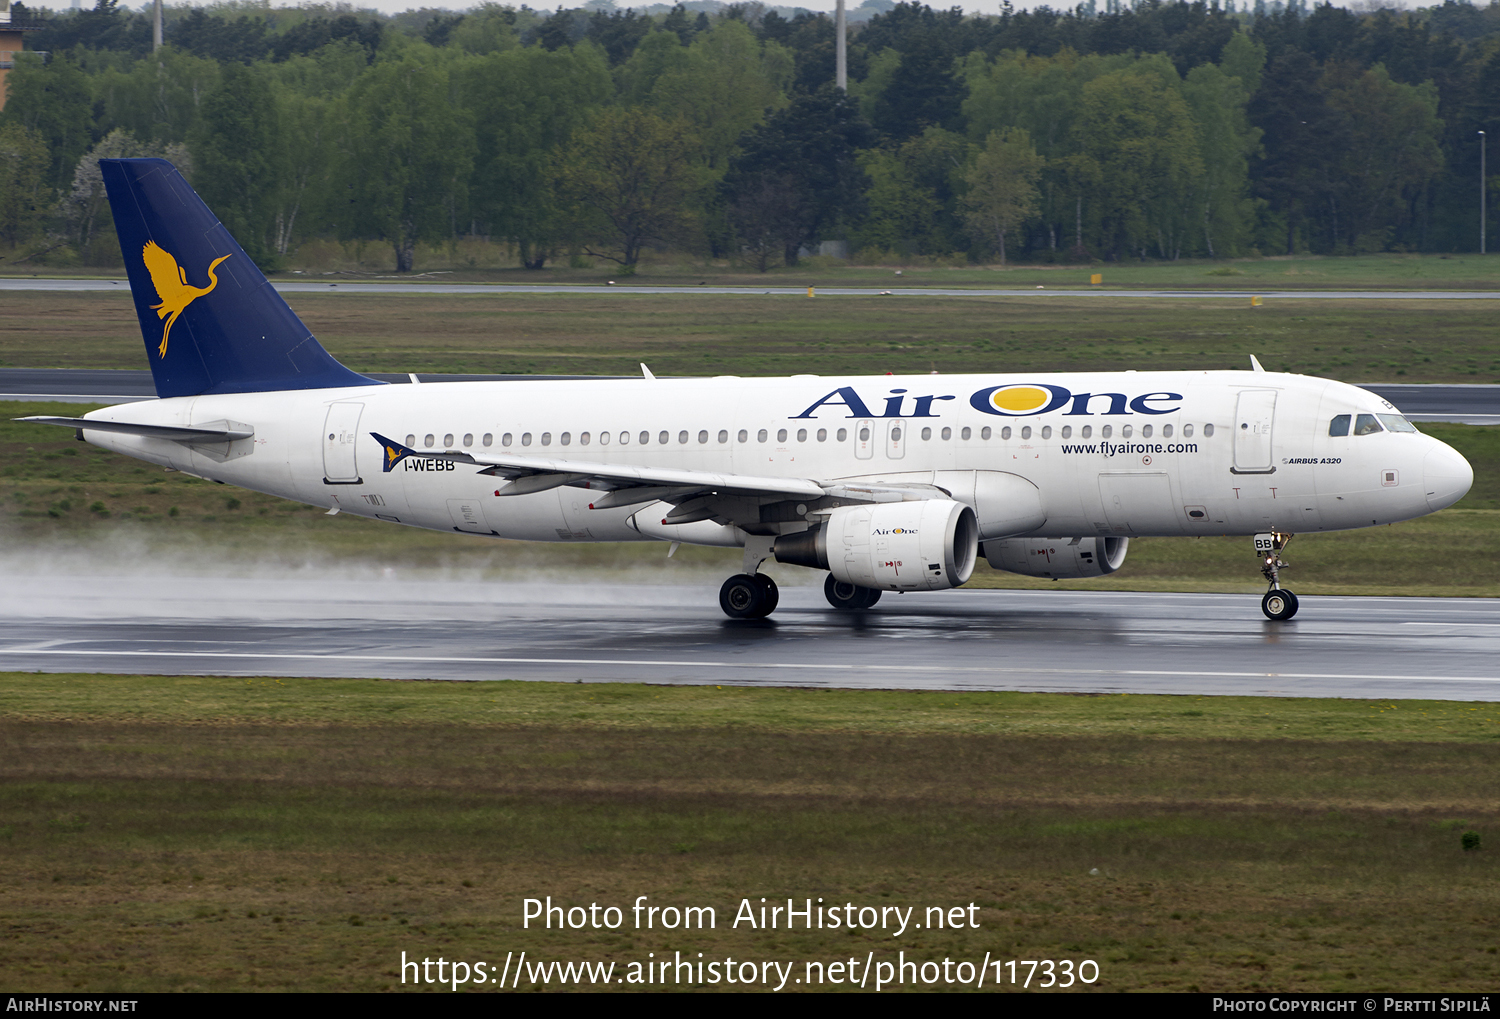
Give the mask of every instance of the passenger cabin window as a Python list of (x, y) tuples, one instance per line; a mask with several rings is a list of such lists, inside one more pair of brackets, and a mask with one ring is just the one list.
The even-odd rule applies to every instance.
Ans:
[(1330, 437), (1346, 437), (1349, 433), (1352, 415), (1346, 414), (1334, 416), (1331, 420), (1328, 433)]
[(1153, 426), (1149, 424), (1142, 426), (1142, 438), (1150, 438), (1153, 433)]
[(1012, 433), (1012, 428), (1009, 426), (1005, 426), (1001, 428), (1000, 436), (1002, 440), (1010, 440)]
[(826, 442), (828, 433), (826, 429), (820, 428), (817, 433), (817, 441), (822, 442)]
[(1355, 420), (1354, 429), (1354, 435), (1359, 436), (1376, 433), (1383, 430), (1380, 423), (1373, 414), (1359, 414)]
[(550, 432), (541, 433), (540, 442), (542, 446), (548, 446), (551, 444), (552, 436)]
[(505, 433), (502, 435), (501, 442), (502, 446), (508, 447), (512, 444), (513, 438), (512, 433)]
[(786, 429), (779, 429), (777, 433), (777, 442), (786, 442), (787, 440), (788, 433)]
[(807, 440), (808, 433), (806, 429), (799, 429), (797, 433), (797, 440), (799, 443), (804, 442)]
[(1214, 425), (1211, 423), (1206, 423), (1203, 427), (1203, 433), (1204, 437), (1212, 437), (1214, 433)]
[(412, 434), (407, 434), (405, 441), (405, 445), (408, 447), (414, 447), (416, 439), (416, 436)]
[(746, 443), (748, 440), (748, 431), (744, 429), (740, 429), (738, 432), (737, 439), (739, 443)]
[(659, 443), (664, 445), (669, 443), (670, 437), (669, 433), (664, 430), (659, 433), (658, 440)]
[[(571, 442), (571, 433), (567, 432), (560, 433), (560, 444), (567, 447)], [(544, 435), (544, 445), (547, 438)]]
[(1061, 437), (1065, 439), (1071, 438), (1072, 432), (1072, 427), (1069, 425), (1064, 425), (1061, 430)]
[(493, 433), (485, 433), (482, 437), (482, 445), (485, 447), (490, 447), (493, 443)]
[(434, 446), (435, 442), (435, 438), (433, 434), (427, 434), (424, 438), (424, 443), (425, 447), (430, 448)]
[(591, 440), (591, 433), (587, 432), (582, 432), (579, 436), (579, 441), (580, 445), (589, 445)]
[(836, 435), (837, 442), (842, 442), (846, 441), (848, 433), (846, 428), (838, 428)]
[(686, 444), (689, 440), (689, 433), (685, 430), (679, 431), (678, 440), (679, 444)]
[(1183, 426), (1183, 436), (1190, 439), (1194, 433), (1193, 425), (1189, 423)]
[(466, 433), (463, 437), (462, 445), (465, 447), (470, 447), (473, 443), (473, 433)]
[(698, 442), (701, 444), (706, 444), (709, 440), (709, 434), (707, 430), (701, 430), (698, 434)]
[(530, 446), (532, 442), (532, 433), (523, 433), (521, 437), (521, 446)]
[(607, 432), (603, 432), (598, 436), (600, 445), (608, 445), (611, 440), (611, 435)]
[[(981, 429), (980, 436), (982, 440), (989, 440), (992, 435), (992, 430), (990, 426), (985, 426)], [(965, 428), (961, 434), (962, 438), (967, 439), (969, 436), (969, 429)]]
[(1044, 439), (1051, 439), (1052, 429), (1050, 425), (1042, 427), (1041, 436)]
[(928, 442), (932, 436), (932, 431), (931, 427), (923, 427), (921, 431), (921, 439)]
[(1021, 438), (1024, 440), (1030, 440), (1032, 433), (1032, 428), (1029, 426), (1023, 426), (1021, 430)]
[(951, 440), (952, 436), (952, 431), (951, 427), (944, 427), (941, 432), (941, 438), (944, 440)]
[(1163, 435), (1166, 439), (1172, 437), (1173, 433), (1173, 424), (1167, 424), (1163, 426)]
[(454, 437), (451, 433), (445, 435), (443, 444), (445, 448), (451, 448), (454, 444)]
[(768, 431), (765, 429), (760, 429), (757, 434), (757, 441), (763, 443), (768, 440)]
[(1415, 433), (1419, 430), (1402, 415), (1380, 414), (1378, 418), (1388, 431), (1395, 432), (1406, 432)]

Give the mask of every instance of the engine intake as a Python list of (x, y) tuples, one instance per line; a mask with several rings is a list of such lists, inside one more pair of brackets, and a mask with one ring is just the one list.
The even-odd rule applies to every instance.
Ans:
[(1129, 537), (1088, 537), (1077, 539), (1010, 539), (985, 541), (983, 545), (983, 552), (990, 565), (997, 569), (1029, 576), (1057, 579), (1081, 579), (1108, 575), (1119, 569), (1127, 555)]
[(825, 523), (804, 531), (776, 538), (772, 554), (780, 562), (828, 570), (837, 580), (867, 588), (893, 591), (946, 589), (960, 586), (969, 580), (978, 554), (978, 524), (972, 508), (952, 500), (936, 499), (836, 508)]

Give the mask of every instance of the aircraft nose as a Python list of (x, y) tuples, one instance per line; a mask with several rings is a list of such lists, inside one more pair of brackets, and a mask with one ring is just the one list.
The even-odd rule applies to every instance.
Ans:
[(1427, 454), (1424, 461), (1424, 489), (1430, 509), (1434, 511), (1449, 507), (1461, 499), (1471, 488), (1473, 481), (1473, 469), (1465, 458), (1450, 446), (1438, 442), (1438, 446)]

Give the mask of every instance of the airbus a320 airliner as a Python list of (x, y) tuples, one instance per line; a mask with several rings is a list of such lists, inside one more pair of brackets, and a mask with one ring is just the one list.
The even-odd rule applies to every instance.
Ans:
[(756, 619), (776, 609), (777, 587), (759, 568), (767, 559), (827, 571), (826, 598), (836, 609), (867, 610), (883, 593), (951, 589), (967, 582), (980, 554), (999, 570), (1055, 579), (1098, 577), (1120, 569), (1133, 536), (1252, 535), (1268, 587), (1261, 608), (1274, 621), (1293, 617), (1298, 598), (1280, 585), (1281, 550), (1292, 534), (1364, 527), (1417, 517), (1455, 504), (1472, 486), (1472, 468), (1454, 449), (1417, 431), (1389, 402), (1337, 381), (1252, 370), (767, 378), (653, 379), (550, 382), (540, 381), (389, 385), (355, 374), (329, 356), (172, 165), (156, 158), (100, 161), (159, 399), (96, 410), (81, 418), (28, 418), (73, 427), (88, 442), (194, 476), (392, 523), (511, 539), (574, 542), (646, 540), (744, 548), (743, 572), (724, 582), (719, 603), (730, 617)]

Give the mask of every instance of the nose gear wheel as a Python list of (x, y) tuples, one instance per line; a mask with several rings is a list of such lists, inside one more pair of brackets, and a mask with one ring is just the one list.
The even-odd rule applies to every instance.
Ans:
[(1268, 535), (1256, 535), (1257, 553), (1262, 559), (1261, 572), (1268, 582), (1269, 588), (1262, 600), (1262, 612), (1269, 620), (1282, 621), (1291, 619), (1298, 612), (1299, 602), (1296, 594), (1279, 586), (1279, 572), (1290, 565), (1280, 558), (1280, 552), (1293, 537), (1290, 533), (1274, 532)]

